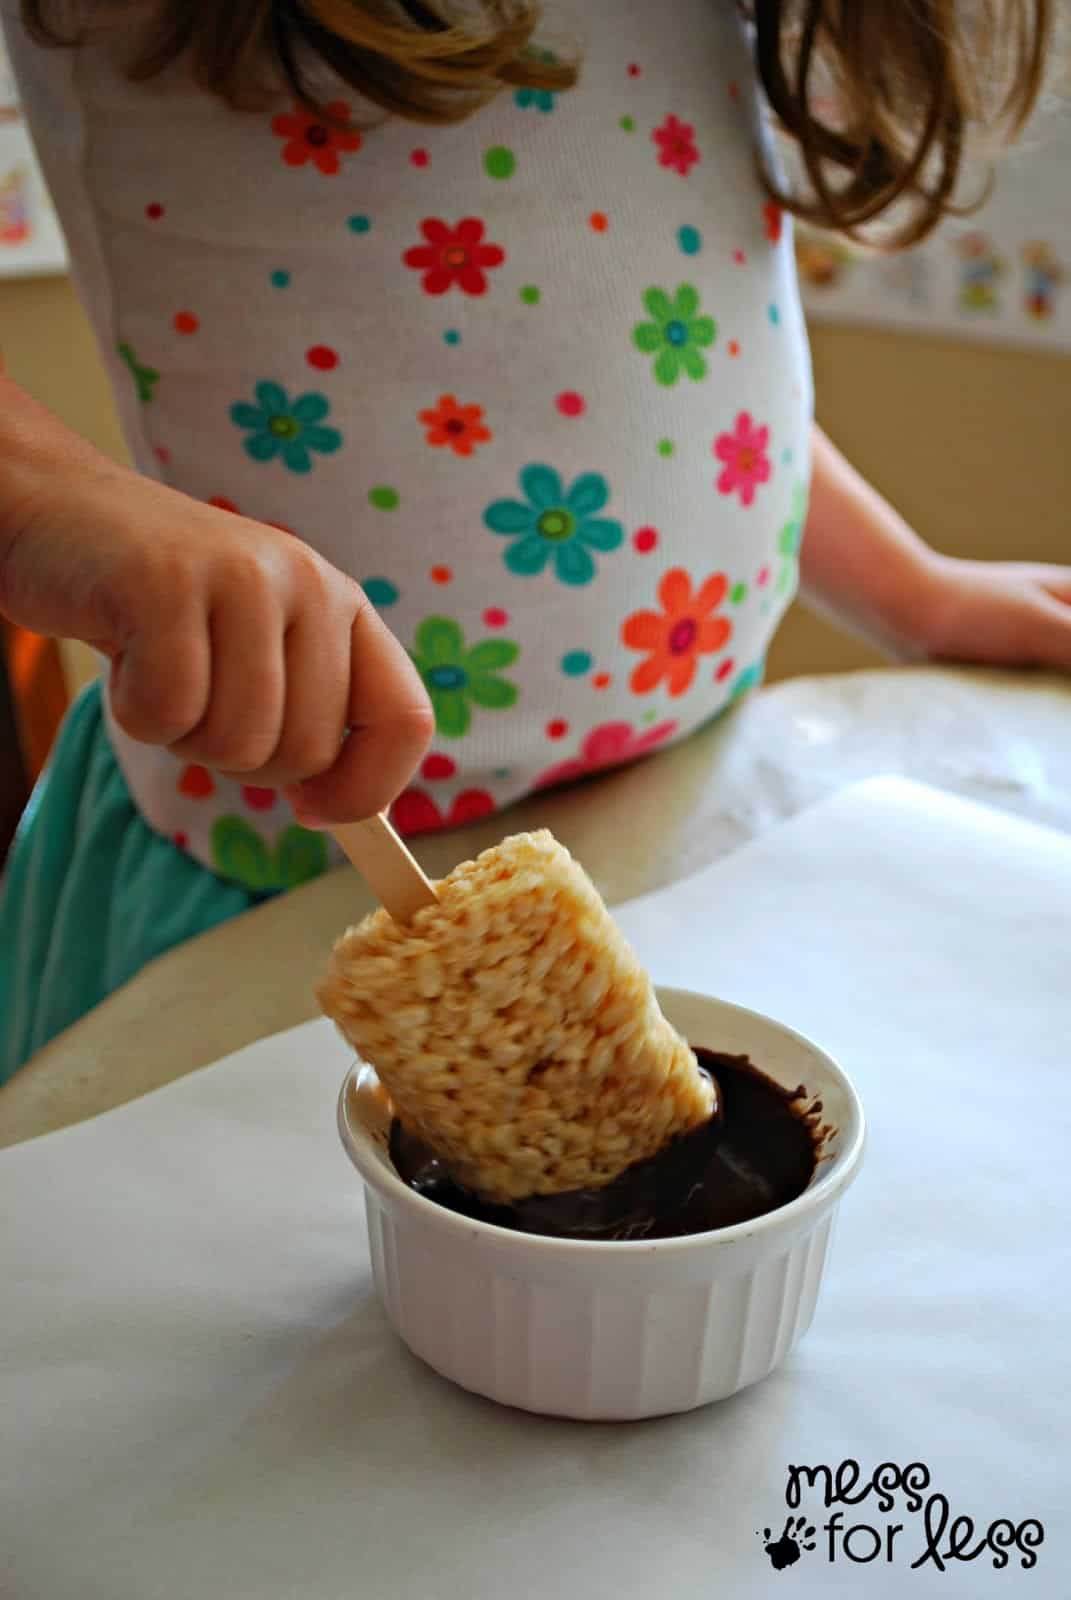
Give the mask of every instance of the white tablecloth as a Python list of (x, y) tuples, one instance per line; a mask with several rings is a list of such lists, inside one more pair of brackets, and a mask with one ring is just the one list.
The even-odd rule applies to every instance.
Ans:
[[(503, 1410), (454, 1389), (408, 1356), (387, 1328), (371, 1287), (359, 1188), (335, 1141), (332, 1112), (347, 1053), (322, 1022), (266, 1041), (112, 1114), (0, 1154), (0, 1281), (3, 1285), (0, 1475), (0, 1594), (9, 1600), (468, 1600), (760, 1596), (1068, 1596), (1071, 1550), (1066, 1503), (1071, 1410), (1067, 1379), (1071, 1095), (1066, 958), (1071, 938), (1071, 840), (900, 782), (852, 790), (782, 826), (701, 875), (619, 912), (656, 977), (761, 1007), (810, 1033), (842, 1060), (862, 1091), (872, 1135), (863, 1175), (847, 1196), (815, 1326), (781, 1372), (729, 1402), (683, 1417), (616, 1426), (561, 1423)], [(816, 1547), (776, 1572), (762, 1549), (783, 1531), (790, 1464), (836, 1465), (852, 1457), (869, 1473), (879, 1462), (924, 1463), (955, 1518), (1039, 1520), (1045, 1533), (1032, 1570), (977, 1560), (911, 1569), (926, 1545), (923, 1513), (848, 1505), (843, 1526), (874, 1525), (884, 1549), (872, 1563), (854, 1562), (824, 1529), (832, 1513), (804, 1491)], [(871, 1536), (857, 1533), (850, 1548), (865, 1557)]]

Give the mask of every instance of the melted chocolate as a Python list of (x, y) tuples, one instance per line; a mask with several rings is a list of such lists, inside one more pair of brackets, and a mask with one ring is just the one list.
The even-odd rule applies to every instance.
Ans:
[(509, 1206), (489, 1204), (454, 1182), (433, 1152), (395, 1119), (390, 1134), (390, 1156), (399, 1174), (416, 1192), (459, 1214), (519, 1231), (562, 1237), (613, 1239), (664, 1238), (700, 1233), (751, 1220), (788, 1203), (806, 1189), (816, 1167), (816, 1115), (821, 1106), (806, 1107), (804, 1089), (788, 1092), (759, 1071), (747, 1058), (696, 1049), (700, 1066), (717, 1080), (724, 1114), (692, 1132), (677, 1137), (655, 1157), (629, 1167), (607, 1186), (527, 1198)]

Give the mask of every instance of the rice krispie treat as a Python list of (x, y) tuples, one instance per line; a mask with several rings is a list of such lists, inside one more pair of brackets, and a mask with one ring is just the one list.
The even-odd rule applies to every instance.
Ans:
[(688, 1046), (661, 1014), (653, 988), (585, 873), (548, 831), (516, 836), (463, 864), (437, 886), (439, 904), (422, 909), (404, 926), (380, 909), (338, 940), (318, 995), (321, 1005), (360, 1055), (375, 1067), (404, 1125), (436, 1150), (459, 1182), (490, 1201), (605, 1185), (627, 1166), (655, 1154), (672, 1136), (701, 1125), (715, 1110), (716, 1091)]

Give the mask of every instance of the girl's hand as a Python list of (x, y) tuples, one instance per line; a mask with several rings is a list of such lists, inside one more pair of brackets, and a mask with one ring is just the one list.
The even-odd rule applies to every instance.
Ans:
[(805, 590), (824, 610), (897, 656), (999, 665), (1044, 666), (1071, 671), (1071, 567), (961, 560), (934, 553), (817, 428), (815, 432), (811, 499), (801, 556), (801, 573)]
[(33, 631), (83, 640), (111, 658), (110, 702), (117, 722), (131, 736), (252, 783), (284, 787), (305, 820), (331, 822), (359, 819), (385, 807), (404, 786), (429, 742), (434, 722), (424, 687), (408, 657), (357, 585), (291, 535), (200, 503), (109, 462), (47, 417), (25, 451), (9, 453), (0, 495), (0, 613)]
[(920, 615), (921, 643), (927, 654), (940, 659), (1008, 666), (1047, 666), (1071, 672), (1071, 568), (1023, 563), (988, 563), (933, 556), (927, 601)]

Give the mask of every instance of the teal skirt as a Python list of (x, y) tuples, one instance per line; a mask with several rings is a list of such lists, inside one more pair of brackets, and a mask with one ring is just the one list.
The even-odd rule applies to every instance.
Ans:
[(217, 878), (148, 826), (134, 805), (105, 731), (99, 683), (92, 686), (75, 703), (65, 720), (50, 761), (21, 822), (0, 891), (0, 1083), (6, 1081), (38, 1049), (78, 1019), (157, 956), (268, 898)]

